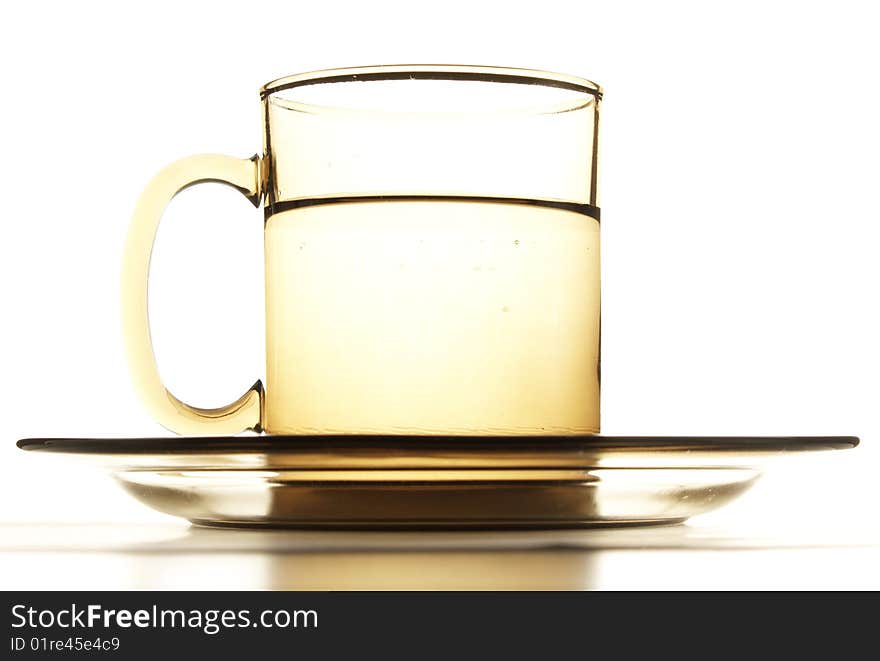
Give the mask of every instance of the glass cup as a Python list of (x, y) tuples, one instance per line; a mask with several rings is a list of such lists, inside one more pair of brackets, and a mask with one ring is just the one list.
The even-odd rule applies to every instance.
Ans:
[[(301, 74), (279, 79), (261, 88), (265, 145), (261, 155), (245, 160), (221, 155), (194, 155), (167, 166), (147, 186), (136, 205), (126, 244), (122, 298), (124, 335), (132, 377), (148, 409), (166, 428), (182, 434), (230, 434), (250, 429), (275, 434), (535, 435), (599, 432), (600, 310), (599, 211), (597, 204), (597, 134), (601, 88), (587, 80), (539, 71), (489, 67), (420, 65), (351, 68)], [(176, 193), (191, 185), (208, 181), (229, 184), (264, 209), (266, 332), (265, 388), (259, 380), (235, 403), (216, 409), (194, 408), (175, 397), (161, 383), (151, 345), (147, 305), (147, 280), (154, 236), (163, 210)]]

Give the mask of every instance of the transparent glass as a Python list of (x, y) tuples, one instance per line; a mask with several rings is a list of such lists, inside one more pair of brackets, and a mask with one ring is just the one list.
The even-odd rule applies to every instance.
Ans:
[[(166, 426), (179, 433), (226, 434), (253, 428), (275, 434), (418, 434), (497, 435), (587, 434), (599, 432), (599, 212), (596, 192), (600, 87), (579, 78), (522, 69), (424, 65), (369, 67), (302, 74), (274, 81), (261, 89), (265, 126), (263, 155), (247, 160), (215, 155), (190, 157), (160, 172), (141, 197), (129, 232), (123, 298), (126, 341), (135, 381), (154, 415)], [(149, 341), (146, 290), (150, 246), (164, 205), (182, 188), (203, 181), (221, 181), (238, 188), (256, 204), (264, 203), (267, 355), (265, 389), (259, 381), (237, 402), (219, 409), (195, 409), (177, 399), (161, 385)]]

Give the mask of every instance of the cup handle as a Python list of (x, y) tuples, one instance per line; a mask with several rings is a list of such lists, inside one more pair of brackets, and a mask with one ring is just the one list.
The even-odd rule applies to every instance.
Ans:
[(158, 225), (166, 206), (177, 193), (192, 185), (205, 182), (216, 182), (226, 184), (240, 191), (258, 208), (261, 197), (261, 179), (260, 158), (240, 159), (224, 155), (204, 154), (181, 159), (164, 168), (147, 184), (136, 205), (127, 234), (122, 275), (122, 327), (128, 363), (136, 389), (150, 413), (165, 427), (180, 434), (200, 435), (213, 434), (232, 434), (247, 430), (262, 431), (261, 418), (263, 387), (260, 379), (235, 402), (223, 407), (211, 409), (193, 407), (181, 401), (166, 389), (159, 375), (150, 334), (148, 314), (148, 279), (151, 254)]

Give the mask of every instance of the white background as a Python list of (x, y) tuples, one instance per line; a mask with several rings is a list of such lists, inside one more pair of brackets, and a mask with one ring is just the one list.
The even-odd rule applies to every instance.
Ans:
[[(825, 534), (876, 517), (875, 475), (880, 457), (878, 318), (878, 181), (880, 154), (877, 21), (869, 3), (715, 3), (457, 2), (178, 2), (169, 3), (15, 3), (5, 9), (0, 29), (0, 136), (2, 321), (0, 325), (3, 431), (0, 441), (0, 522), (145, 522), (165, 519), (128, 498), (107, 478), (85, 465), (24, 454), (13, 447), (16, 438), (37, 436), (138, 436), (167, 434), (146, 415), (128, 382), (118, 322), (118, 280), (124, 232), (139, 189), (157, 169), (179, 156), (206, 151), (246, 156), (260, 150), (258, 86), (281, 75), (327, 67), (400, 63), (467, 63), (541, 68), (591, 78), (603, 85), (601, 200), (603, 211), (603, 432), (610, 434), (858, 434), (860, 449), (783, 466), (741, 501), (707, 518), (720, 525), (744, 521), (773, 529), (804, 523)], [(262, 217), (237, 192), (205, 185), (180, 195), (166, 214), (155, 249), (151, 290), (153, 333), (163, 375), (173, 392), (195, 405), (221, 405), (236, 397), (262, 372)]]

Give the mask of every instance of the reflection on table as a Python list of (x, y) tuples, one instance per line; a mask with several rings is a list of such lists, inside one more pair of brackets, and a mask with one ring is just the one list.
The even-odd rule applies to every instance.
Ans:
[(877, 539), (836, 539), (831, 543), (807, 537), (781, 539), (685, 525), (661, 527), (555, 531), (427, 532), (294, 531), (210, 529), (171, 524), (150, 526), (74, 525), (8, 525), (0, 527), (0, 582), (4, 589), (315, 589), (320, 590), (405, 589), (554, 590), (579, 589), (880, 587), (880, 546)]

